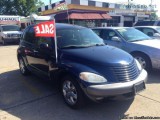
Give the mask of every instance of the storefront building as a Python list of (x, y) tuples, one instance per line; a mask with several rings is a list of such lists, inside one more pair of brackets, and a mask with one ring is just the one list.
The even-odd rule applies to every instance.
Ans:
[[(64, 0), (66, 1), (61, 1), (50, 5), (44, 6), (38, 9), (39, 12), (41, 12), (41, 15), (49, 15), (49, 16), (53, 15), (55, 18), (56, 22), (63, 23), (67, 23), (79, 25), (88, 27), (92, 27), (111, 26), (125, 26), (130, 27), (134, 25), (138, 20), (145, 20), (150, 17), (149, 16), (145, 11), (142, 12), (141, 10), (129, 8), (121, 7), (125, 5), (121, 4), (120, 4), (101, 2), (96, 1), (80, 0)], [(67, 9), (61, 10), (57, 10), (57, 6), (64, 3), (65, 2), (66, 3), (66, 7), (62, 6)]]

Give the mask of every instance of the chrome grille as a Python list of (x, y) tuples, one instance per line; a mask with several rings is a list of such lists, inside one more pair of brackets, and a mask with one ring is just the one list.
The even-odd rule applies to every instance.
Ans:
[(130, 81), (136, 79), (140, 73), (140, 71), (138, 69), (137, 65), (135, 61), (134, 61), (128, 65), (114, 66), (110, 67), (110, 68), (115, 76), (118, 82), (119, 81)]

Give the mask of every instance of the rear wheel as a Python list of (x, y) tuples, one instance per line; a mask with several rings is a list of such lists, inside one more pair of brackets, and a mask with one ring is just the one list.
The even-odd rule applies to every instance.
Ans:
[(133, 57), (138, 60), (142, 67), (143, 68), (147, 70), (148, 71), (150, 71), (152, 68), (151, 62), (149, 57), (147, 55), (140, 53), (135, 53), (137, 54), (133, 54)]
[(19, 59), (19, 65), (20, 71), (22, 75), (27, 75), (29, 72), (21, 56)]
[(83, 92), (77, 81), (70, 76), (67, 76), (62, 79), (62, 83), (61, 87), (62, 86), (61, 88), (63, 97), (66, 104), (70, 107), (75, 109), (78, 108), (82, 107), (84, 105), (84, 101), (85, 97)]

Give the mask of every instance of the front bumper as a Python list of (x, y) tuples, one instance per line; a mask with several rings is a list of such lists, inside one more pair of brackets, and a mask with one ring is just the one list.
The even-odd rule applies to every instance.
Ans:
[(4, 38), (4, 41), (7, 43), (15, 42), (19, 42), (20, 40), (21, 39), (17, 37), (15, 38)]
[(127, 82), (115, 83), (111, 84), (97, 85), (92, 85), (86, 88), (86, 92), (87, 96), (89, 96), (91, 98), (106, 97), (112, 96), (116, 96), (128, 93), (132, 93), (130, 92), (134, 93), (136, 92), (135, 89), (135, 85), (139, 83), (144, 83), (144, 85), (147, 80), (147, 76), (148, 76), (146, 71), (144, 70), (142, 70), (142, 71), (138, 78), (132, 81)]

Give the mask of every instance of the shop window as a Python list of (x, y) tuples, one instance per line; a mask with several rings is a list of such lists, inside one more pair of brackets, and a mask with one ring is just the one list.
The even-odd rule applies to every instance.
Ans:
[(71, 4), (76, 4), (80, 5), (80, 0), (71, 0)]
[(95, 1), (88, 1), (88, 6), (95, 6)]
[(109, 8), (109, 3), (104, 3), (103, 2), (102, 7)]

